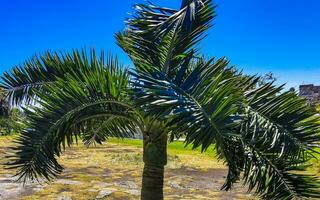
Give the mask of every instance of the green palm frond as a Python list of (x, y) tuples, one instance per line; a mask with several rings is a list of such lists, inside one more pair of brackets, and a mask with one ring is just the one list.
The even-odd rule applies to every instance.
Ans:
[(130, 118), (120, 118), (115, 116), (112, 116), (108, 117), (102, 118), (98, 120), (94, 119), (95, 120), (87, 120), (82, 126), (86, 127), (86, 129), (82, 131), (81, 136), (82, 140), (83, 140), (85, 145), (88, 147), (97, 143), (100, 144), (108, 139), (108, 137), (116, 137), (127, 138), (132, 137), (137, 128), (135, 128), (135, 126)]
[(75, 50), (71, 53), (45, 52), (43, 55), (35, 56), (31, 59), (26, 61), (23, 65), (13, 67), (9, 72), (4, 72), (2, 76), (2, 81), (0, 86), (6, 91), (9, 100), (11, 104), (34, 103), (36, 97), (35, 92), (43, 89), (43, 86), (54, 82), (58, 79), (64, 79), (66, 74), (70, 76), (81, 76), (82, 72), (88, 72), (94, 63), (90, 63), (90, 61), (108, 65), (112, 62), (109, 58), (105, 59), (103, 51), (98, 61), (96, 58), (97, 56), (95, 50), (92, 49), (89, 53), (84, 50), (80, 51)]
[(161, 72), (145, 73), (141, 72), (134, 75), (137, 81), (133, 82), (136, 97), (135, 101), (145, 109), (147, 113), (164, 117), (169, 121), (168, 125), (174, 127), (174, 132), (178, 134), (182, 133), (186, 134), (186, 144), (193, 144), (194, 148), (201, 146), (203, 150), (207, 149), (211, 144), (216, 143), (219, 150), (221, 148), (218, 146), (223, 144), (223, 138), (228, 126), (232, 126), (229, 120), (229, 116), (237, 111), (236, 104), (240, 97), (235, 87), (237, 82), (237, 78), (233, 76), (232, 70), (226, 67), (228, 63), (225, 59), (221, 59), (216, 62), (213, 60), (197, 62), (197, 64), (189, 74), (182, 84), (178, 86), (166, 78), (165, 74)]
[(213, 60), (207, 61), (190, 62), (188, 67), (192, 71), (184, 70), (184, 78), (181, 84), (175, 84), (175, 80), (168, 79), (164, 73), (155, 69), (150, 72), (141, 72), (134, 74), (135, 79), (133, 83), (135, 87), (136, 102), (149, 113), (169, 121), (169, 125), (175, 134), (186, 134), (186, 144), (193, 144), (195, 148), (202, 145), (202, 150), (206, 150), (211, 144), (215, 144), (219, 158), (224, 160), (230, 169), (223, 189), (231, 189), (233, 183), (242, 178), (249, 187), (249, 191), (253, 190), (264, 199), (285, 199), (318, 198), (320, 193), (319, 188), (319, 180), (315, 177), (305, 173), (307, 162), (313, 153), (318, 153), (313, 149), (319, 146), (320, 139), (318, 119), (315, 114), (302, 99), (290, 92), (282, 92), (282, 88), (273, 86), (272, 82), (258, 87), (259, 78), (253, 77), (243, 78), (243, 75), (227, 67), (228, 63), (224, 58), (214, 62)]
[[(316, 112), (308, 106), (304, 99), (297, 97), (295, 93), (291, 92), (284, 92), (280, 93), (283, 87), (276, 87), (271, 84), (266, 84), (253, 90), (250, 90), (245, 93), (248, 103), (247, 108), (250, 115), (255, 115), (264, 121), (259, 121), (259, 123), (265, 123), (264, 127), (272, 128), (276, 130), (278, 134), (274, 141), (279, 141), (282, 135), (288, 135), (290, 140), (291, 141), (300, 148), (307, 150), (311, 150), (315, 147), (319, 146), (319, 136), (318, 134), (320, 130), (316, 123), (319, 119), (314, 116)], [(287, 151), (291, 149), (286, 149)]]
[[(127, 95), (128, 85), (128, 75), (125, 70), (114, 64), (116, 61), (108, 63), (112, 65), (104, 65), (96, 60), (90, 60), (90, 70), (77, 75), (73, 74), (67, 74), (61, 79), (57, 79), (53, 84), (43, 85), (45, 92), (39, 91), (36, 92), (38, 99), (39, 106), (25, 109), (28, 128), (24, 131), (16, 142), (18, 146), (12, 148), (16, 152), (11, 158), (11, 165), (15, 168), (19, 168), (18, 175), (20, 179), (36, 179), (43, 177), (50, 180), (60, 173), (62, 169), (56, 159), (67, 145), (73, 144), (75, 139), (82, 138), (87, 145), (93, 141), (102, 142), (111, 136), (116, 137), (127, 137), (132, 135), (137, 128), (138, 120), (138, 115), (134, 108), (130, 105), (130, 100)], [(98, 137), (95, 131), (90, 131), (105, 122), (110, 122), (107, 124), (103, 124), (103, 134), (100, 132)]]
[[(239, 131), (241, 135), (240, 139), (242, 144), (242, 156), (238, 156), (236, 162), (231, 164), (233, 168), (237, 168), (244, 171), (243, 176), (244, 182), (249, 185), (249, 190), (254, 190), (265, 199), (289, 199), (320, 198), (320, 193), (319, 189), (320, 181), (315, 176), (305, 174), (309, 159), (318, 153), (314, 148), (320, 146), (320, 127), (318, 123), (319, 118), (315, 116), (315, 112), (307, 105), (305, 101), (291, 92), (282, 92), (282, 87), (276, 87), (269, 83), (246, 91), (244, 95), (247, 101), (244, 105), (242, 120)], [(254, 84), (258, 79), (251, 79)], [(224, 186), (228, 189), (228, 184)], [(237, 153), (240, 153), (238, 148)]]
[(154, 5), (150, 5), (140, 4), (136, 5), (136, 13), (133, 18), (128, 20), (126, 32), (117, 34), (117, 39), (119, 44), (124, 50), (130, 56), (138, 70), (152, 69), (151, 66), (163, 71), (172, 79), (176, 76), (176, 73), (185, 59), (187, 59), (195, 53), (197, 44), (200, 42), (205, 35), (205, 31), (211, 26), (211, 22), (215, 15), (214, 7), (211, 1), (203, 0), (205, 1), (194, 0), (190, 1), (184, 1), (180, 11), (176, 10), (158, 7)]

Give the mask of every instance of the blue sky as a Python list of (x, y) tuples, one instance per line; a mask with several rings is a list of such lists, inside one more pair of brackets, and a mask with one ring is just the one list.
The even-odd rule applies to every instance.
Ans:
[[(215, 25), (209, 32), (208, 36), (201, 45), (206, 56), (225, 56), (230, 59), (232, 64), (250, 74), (264, 74), (272, 71), (278, 79), (278, 83), (287, 83), (288, 88), (292, 86), (296, 87), (303, 83), (311, 83), (320, 84), (320, 0), (233, 0), (216, 0), (218, 16), (215, 21)], [(132, 4), (142, 1), (136, 0), (29, 0), (0, 0), (0, 73), (32, 56), (36, 53), (40, 53), (46, 50), (57, 50), (68, 51), (74, 48), (91, 48), (104, 49), (118, 54), (125, 63), (130, 64), (127, 57), (115, 43), (114, 33), (124, 28), (124, 20), (132, 10)], [(181, 0), (154, 0), (155, 3), (169, 7), (177, 8)]]

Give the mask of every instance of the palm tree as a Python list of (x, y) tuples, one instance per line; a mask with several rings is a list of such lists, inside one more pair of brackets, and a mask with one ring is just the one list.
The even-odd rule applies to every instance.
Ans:
[(17, 174), (21, 180), (44, 178), (51, 180), (64, 169), (56, 160), (66, 147), (79, 138), (89, 145), (93, 142), (101, 143), (109, 137), (129, 137), (138, 131), (143, 133), (143, 160), (145, 165), (143, 170), (141, 200), (163, 200), (163, 181), (164, 167), (167, 161), (167, 142), (180, 137), (185, 137), (185, 143), (195, 148), (200, 147), (204, 151), (213, 146), (217, 149), (217, 157), (225, 162), (229, 169), (223, 189), (229, 190), (235, 182), (241, 180), (262, 199), (287, 199), (320, 198), (319, 181), (316, 177), (305, 173), (310, 158), (319, 153), (314, 149), (319, 146), (320, 141), (318, 120), (313, 109), (309, 108), (305, 101), (292, 92), (283, 92), (283, 86), (274, 86), (272, 82), (261, 83), (261, 77), (247, 76), (230, 66), (227, 58), (207, 59), (199, 53), (199, 44), (210, 26), (215, 15), (213, 3), (209, 0), (182, 0), (181, 9), (177, 10), (150, 5), (140, 4), (136, 5), (136, 13), (127, 23), (126, 30), (116, 34), (117, 42), (129, 56), (135, 68), (129, 71), (112, 56), (105, 58), (103, 53), (98, 57), (94, 50), (62, 54), (49, 52), (27, 61), (21, 66), (14, 67), (12, 71), (4, 74), (2, 86), (8, 94), (12, 104), (30, 104), (25, 108), (28, 129), (24, 130), (18, 140), (9, 164), (18, 169)]

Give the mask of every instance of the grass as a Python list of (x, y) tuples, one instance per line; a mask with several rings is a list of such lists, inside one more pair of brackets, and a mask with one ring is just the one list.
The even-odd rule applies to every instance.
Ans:
[[(215, 160), (217, 158), (215, 157), (216, 153), (213, 145), (205, 152), (202, 153), (200, 148), (194, 149), (193, 150), (191, 145), (190, 145), (186, 147), (184, 143), (180, 141), (176, 141), (168, 144), (168, 154), (169, 156), (180, 155), (180, 157), (185, 157), (186, 159), (190, 159), (189, 162), (195, 158), (207, 159), (211, 159)], [(113, 138), (109, 138), (108, 142), (119, 145), (124, 145), (133, 146), (138, 148), (142, 148), (142, 142), (141, 140), (121, 139)], [(311, 165), (312, 165), (309, 169), (310, 172), (316, 172), (320, 177), (320, 154), (316, 154), (314, 159), (311, 160)], [(320, 148), (318, 148), (316, 152), (320, 152)], [(220, 163), (216, 166), (220, 167), (222, 167), (218, 165), (222, 163)], [(193, 161), (196, 162), (198, 161)]]
[[(202, 153), (200, 147), (196, 149), (192, 149), (192, 146), (190, 145), (186, 146), (184, 145), (186, 144), (181, 141), (176, 141), (168, 144), (168, 153), (171, 154), (187, 154), (196, 155), (207, 156), (211, 158), (214, 158), (215, 156), (215, 152), (213, 144), (207, 151), (206, 151)], [(142, 148), (143, 145), (142, 140), (123, 139), (111, 138), (107, 141), (115, 144), (132, 146), (139, 148)]]
[[(315, 158), (311, 159), (311, 165), (310, 170), (311, 172), (315, 172), (319, 177), (320, 175), (320, 154), (315, 154)], [(319, 148), (315, 150), (318, 152), (320, 152), (320, 148)]]
[[(222, 162), (217, 162), (216, 157), (216, 153), (213, 145), (206, 151), (202, 153), (200, 148), (194, 149), (193, 150), (191, 145), (187, 146), (183, 142), (179, 141), (174, 142), (168, 143), (168, 150), (169, 160), (173, 160), (178, 154), (181, 159), (185, 161), (189, 164), (194, 164), (194, 168), (195, 167), (205, 168), (202, 166), (206, 166), (206, 163), (203, 163), (204, 160), (212, 160), (217, 163), (216, 166), (218, 167), (222, 167)], [(128, 139), (109, 138), (107, 143), (119, 146), (128, 146), (136, 148), (142, 149), (143, 145), (142, 140)], [(316, 158), (311, 160), (312, 168), (311, 166), (310, 171), (316, 171), (320, 176), (320, 154), (315, 154)], [(7, 141), (11, 141), (15, 139), (17, 135), (12, 135), (8, 136), (0, 136), (0, 147), (8, 144)], [(134, 158), (130, 157), (124, 158), (131, 162), (138, 162), (142, 161), (137, 159), (139, 155)], [(320, 148), (316, 150), (320, 153)], [(77, 149), (77, 146), (72, 147)], [(83, 148), (80, 144), (81, 150)], [(116, 157), (116, 153), (115, 155), (112, 157)]]
[[(142, 140), (117, 139), (111, 138), (107, 143), (87, 148), (83, 145), (75, 145), (65, 151), (59, 159), (59, 163), (65, 168), (64, 172), (54, 182), (49, 185), (45, 185), (38, 190), (34, 191), (27, 191), (22, 199), (56, 199), (60, 196), (67, 196), (78, 200), (93, 199), (103, 189), (111, 189), (115, 191), (109, 199), (138, 199), (138, 196), (128, 194), (128, 190), (119, 184), (123, 181), (131, 181), (135, 183), (137, 188), (132, 190), (138, 194), (141, 186), (141, 178), (143, 166), (142, 157)], [(172, 200), (181, 197), (180, 199), (221, 199), (217, 197), (227, 195), (238, 196), (238, 199), (247, 199), (243, 191), (235, 191), (235, 193), (228, 193), (219, 191), (220, 186), (223, 184), (224, 178), (223, 178), (225, 171), (215, 171), (215, 169), (221, 169), (225, 170), (225, 166), (214, 158), (214, 152), (212, 147), (207, 153), (201, 153), (200, 149), (192, 150), (190, 146), (185, 149), (183, 142), (173, 142), (168, 145), (168, 162), (166, 169), (165, 188), (166, 200)], [(16, 136), (5, 136), (0, 138), (0, 160), (5, 158), (3, 157), (8, 151), (8, 146), (13, 145), (12, 141)], [(180, 187), (180, 185), (193, 184), (198, 181), (202, 182), (200, 185), (202, 188), (204, 177), (208, 177), (207, 183), (209, 188), (205, 188), (201, 190), (194, 188), (187, 189), (179, 188), (173, 188), (170, 186)], [(0, 186), (1, 184), (1, 177), (6, 177), (15, 173), (14, 170), (3, 169), (0, 165)], [(218, 175), (219, 178), (212, 183), (212, 176)], [(79, 184), (73, 184), (63, 183), (65, 180), (74, 182)], [(106, 186), (105, 183), (112, 184)], [(19, 188), (15, 186), (10, 188)]]
[[(177, 163), (177, 159), (179, 159), (180, 163), (185, 163), (190, 166), (196, 168), (206, 169), (209, 168), (219, 168), (224, 167), (222, 162), (218, 162), (215, 157), (216, 153), (213, 145), (205, 152), (201, 152), (201, 148), (194, 149), (193, 150), (191, 145), (190, 145), (186, 147), (184, 143), (180, 141), (176, 141), (168, 144), (168, 160), (169, 160), (168, 164), (170, 165), (173, 163)], [(108, 140), (108, 144), (109, 143), (121, 146), (125, 145), (126, 146), (131, 146), (133, 147), (142, 149), (143, 145), (142, 140), (123, 139), (111, 138)], [(213, 162), (208, 162), (209, 160)]]
[[(112, 189), (114, 192), (109, 199), (138, 199), (138, 197), (128, 194), (128, 191), (119, 184), (113, 185), (110, 183), (121, 183), (121, 181), (133, 181), (137, 186), (136, 193), (141, 186), (141, 175), (143, 166), (142, 157), (142, 140), (120, 139), (110, 138), (107, 143), (87, 148), (83, 145), (77, 145), (67, 148), (66, 152), (59, 158), (59, 162), (64, 166), (65, 170), (58, 178), (59, 181), (54, 182), (37, 191), (30, 192), (21, 199), (57, 199), (57, 197), (62, 195), (81, 200), (88, 199), (94, 199), (101, 189)], [(166, 200), (177, 199), (227, 199), (228, 195), (232, 199), (253, 199), (252, 197), (245, 194), (245, 190), (238, 188), (232, 193), (221, 192), (219, 189), (224, 180), (224, 175), (218, 171), (227, 169), (222, 162), (218, 162), (215, 158), (215, 153), (213, 145), (203, 154), (199, 148), (194, 150), (189, 146), (185, 147), (184, 143), (177, 141), (168, 144), (168, 163), (166, 167), (165, 189)], [(198, 189), (192, 187), (186, 190), (185, 189), (173, 188), (169, 185), (183, 185), (192, 184), (198, 180), (202, 180), (208, 177), (208, 188)], [(8, 152), (7, 147), (12, 145), (12, 141), (16, 136), (0, 136), (0, 160), (4, 159), (3, 155)], [(320, 164), (319, 160), (313, 159), (313, 167), (309, 170), (316, 171), (320, 176)], [(9, 174), (13, 175), (16, 171), (4, 169), (0, 165), (0, 178)], [(61, 183), (61, 180), (65, 180), (79, 182), (79, 184), (69, 184)], [(110, 184), (113, 186), (102, 185), (106, 183)]]

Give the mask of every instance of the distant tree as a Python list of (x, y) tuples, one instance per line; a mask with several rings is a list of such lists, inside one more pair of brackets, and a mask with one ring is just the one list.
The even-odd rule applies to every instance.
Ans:
[(288, 90), (291, 92), (296, 92), (295, 88), (293, 87), (292, 87)]
[(14, 133), (18, 133), (24, 128), (23, 121), (24, 116), (23, 115), (21, 111), (17, 108), (10, 108), (10, 105), (7, 99), (7, 96), (5, 92), (1, 87), (0, 90), (0, 135), (8, 135)]
[(320, 112), (320, 103), (316, 104), (316, 110), (319, 114)]
[(263, 85), (268, 83), (272, 83), (276, 81), (277, 81), (277, 79), (273, 73), (271, 72), (268, 73), (263, 76), (262, 77), (259, 81), (259, 85)]
[(22, 112), (17, 108), (14, 108), (9, 111), (7, 116), (0, 116), (0, 135), (7, 135), (19, 133), (22, 131), (25, 126), (24, 123), (24, 116)]
[(9, 104), (6, 98), (6, 95), (4, 89), (0, 88), (0, 117), (7, 117), (9, 113)]

